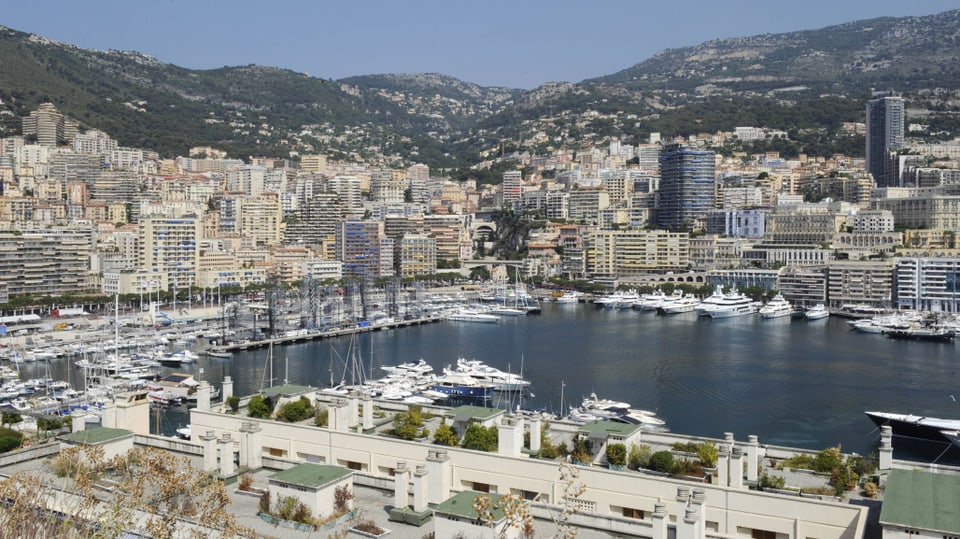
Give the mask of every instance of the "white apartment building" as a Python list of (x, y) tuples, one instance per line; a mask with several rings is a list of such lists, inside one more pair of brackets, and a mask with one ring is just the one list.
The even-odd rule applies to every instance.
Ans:
[(148, 216), (140, 219), (138, 223), (139, 245), (138, 267), (152, 273), (168, 272), (170, 284), (178, 288), (197, 286), (197, 273), (199, 265), (199, 250), (197, 245), (201, 237), (201, 218), (192, 216), (186, 216), (175, 218)]
[(266, 168), (258, 165), (245, 165), (238, 167), (234, 167), (227, 170), (225, 176), (225, 190), (232, 192), (241, 192), (249, 196), (260, 196), (265, 190), (265, 184)]
[(895, 270), (896, 290), (896, 307), (901, 308), (939, 312), (960, 313), (960, 258), (897, 258)]

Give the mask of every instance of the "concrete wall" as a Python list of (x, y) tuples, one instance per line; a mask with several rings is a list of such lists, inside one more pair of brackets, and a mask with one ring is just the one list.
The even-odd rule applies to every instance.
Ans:
[[(820, 539), (857, 539), (862, 535), (867, 508), (697, 483), (696, 486), (705, 490), (707, 527), (722, 535), (749, 535), (752, 529), (771, 531), (790, 539), (813, 537)], [(428, 450), (437, 446), (382, 437), (345, 432), (333, 432), (326, 429), (193, 410), (191, 417), (192, 428), (197, 432), (215, 431), (217, 435), (228, 432), (237, 437), (242, 422), (257, 422), (262, 428), (262, 442), (266, 457), (272, 450), (277, 457), (306, 462), (308, 456), (319, 457), (319, 463), (345, 466), (349, 462), (358, 463), (361, 472), (387, 477), (398, 461), (405, 461), (412, 469), (418, 464), (425, 464)], [(490, 491), (503, 494), (520, 490), (539, 493), (543, 502), (553, 504), (562, 498), (563, 486), (559, 480), (558, 462), (520, 457), (511, 457), (456, 448), (446, 448), (452, 467), (450, 487), (453, 492), (474, 488), (474, 483), (490, 484)], [(625, 506), (652, 514), (657, 499), (674, 500), (678, 486), (693, 487), (693, 483), (667, 478), (658, 478), (632, 472), (617, 472), (598, 467), (577, 468), (587, 489), (580, 498), (583, 514), (619, 516)], [(650, 529), (648, 523), (639, 526), (638, 534)], [(675, 520), (676, 504), (668, 504), (669, 509)]]

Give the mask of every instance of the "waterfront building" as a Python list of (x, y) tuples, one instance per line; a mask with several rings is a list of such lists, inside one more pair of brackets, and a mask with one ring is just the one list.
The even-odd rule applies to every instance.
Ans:
[(140, 219), (138, 223), (139, 248), (138, 267), (153, 272), (168, 272), (172, 286), (179, 289), (197, 285), (196, 280), (200, 254), (197, 243), (201, 238), (201, 219), (193, 215), (184, 215), (178, 218), (149, 216)]
[(777, 284), (778, 270), (754, 269), (726, 269), (724, 270), (716, 270), (708, 272), (706, 282), (712, 287), (719, 285), (726, 287), (733, 287), (740, 289), (755, 287), (768, 291), (776, 289)]
[(8, 295), (49, 295), (53, 296), (83, 292), (87, 291), (86, 280), (90, 267), (91, 254), (93, 246), (91, 238), (92, 229), (64, 228), (52, 229), (24, 230), (19, 232), (0, 232), (0, 283), (6, 288)]
[(831, 261), (827, 264), (828, 280), (828, 299), (830, 307), (837, 308), (849, 304), (866, 304), (877, 307), (890, 307), (893, 301), (894, 261)]
[(793, 306), (810, 306), (827, 303), (827, 277), (826, 266), (809, 267), (803, 266), (787, 266), (779, 270), (776, 288)]
[(715, 185), (715, 153), (711, 151), (701, 151), (682, 144), (671, 144), (664, 146), (660, 154), (660, 173), (659, 196), (657, 210), (657, 227), (673, 231), (684, 229), (692, 229), (696, 221), (705, 217), (707, 212), (714, 207)]
[(703, 270), (708, 270), (740, 267), (743, 251), (752, 244), (744, 239), (723, 237), (713, 234), (690, 237), (690, 261), (693, 268)]
[(421, 234), (406, 234), (399, 240), (399, 276), (404, 277), (414, 277), (418, 275), (431, 275), (437, 272), (437, 239)]
[(686, 269), (690, 261), (689, 235), (685, 233), (670, 232), (661, 230), (597, 230), (590, 236), (586, 246), (586, 268), (589, 275), (594, 278), (616, 279), (633, 277), (655, 271), (664, 271)]
[(949, 258), (899, 258), (895, 259), (896, 299), (896, 307), (926, 311), (960, 313), (960, 258), (951, 257)]
[[(338, 224), (336, 236), (336, 259), (342, 261), (344, 275), (377, 277), (381, 277), (381, 240), (385, 238), (382, 222), (364, 221), (353, 219), (348, 219)], [(392, 249), (390, 258), (392, 259)]]
[(904, 137), (904, 126), (905, 112), (903, 99), (891, 90), (874, 92), (866, 107), (866, 169), (872, 176), (877, 185), (882, 187), (895, 185), (888, 155), (891, 150), (898, 150), (903, 147)]
[(465, 218), (461, 215), (434, 215), (423, 215), (423, 233), (435, 239), (436, 251), (436, 259), (447, 260), (460, 260), (464, 241), (470, 247), (470, 239), (465, 224)]
[(340, 280), (343, 275), (342, 262), (335, 260), (329, 260), (317, 258), (302, 260), (302, 274), (316, 281), (335, 280)]

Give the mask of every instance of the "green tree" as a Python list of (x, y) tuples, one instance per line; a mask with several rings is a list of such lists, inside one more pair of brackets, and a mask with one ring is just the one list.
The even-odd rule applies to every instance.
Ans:
[(465, 448), (490, 452), (498, 450), (498, 429), (495, 425), (487, 428), (478, 423), (471, 423), (465, 431), (463, 441), (461, 445)]
[(281, 405), (277, 412), (277, 418), (283, 421), (290, 422), (297, 422), (302, 421), (314, 415), (314, 406), (310, 399), (305, 396), (301, 396), (298, 400), (287, 402)]
[(14, 424), (19, 423), (23, 421), (22, 416), (18, 412), (12, 411), (3, 411), (0, 415), (0, 422), (4, 426), (10, 426)]
[(271, 398), (261, 395), (254, 395), (247, 404), (248, 416), (256, 418), (268, 418), (272, 415), (273, 409), (273, 403)]
[(239, 410), (240, 398), (234, 395), (232, 395), (226, 399), (225, 404), (229, 407), (231, 411), (235, 413)]
[(443, 420), (436, 430), (435, 429), (433, 440), (435, 444), (449, 446), (456, 446), (458, 443), (458, 438), (454, 429)]
[(392, 434), (404, 440), (412, 440), (416, 438), (421, 434), (422, 421), (422, 407), (415, 405), (411, 405), (407, 412), (401, 412), (394, 415), (393, 422)]

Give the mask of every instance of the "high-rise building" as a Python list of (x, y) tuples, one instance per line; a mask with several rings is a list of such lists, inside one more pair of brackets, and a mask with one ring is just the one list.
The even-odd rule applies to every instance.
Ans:
[(45, 146), (56, 146), (63, 143), (70, 143), (76, 135), (78, 130), (76, 121), (61, 114), (52, 103), (43, 103), (38, 108), (22, 119), (22, 132), (25, 137), (35, 136), (38, 144)]
[(704, 217), (714, 207), (715, 189), (715, 152), (698, 150), (682, 144), (670, 144), (663, 147), (660, 156), (661, 177), (659, 187), (659, 202), (657, 208), (657, 225), (661, 228), (674, 231), (692, 227), (695, 221)]
[(342, 271), (345, 276), (349, 275), (365, 277), (380, 277), (381, 269), (381, 239), (385, 238), (382, 222), (349, 219), (338, 224), (336, 238), (336, 258), (343, 263)]
[(873, 92), (872, 98), (868, 103), (866, 110), (866, 168), (873, 176), (878, 187), (894, 186), (895, 180), (888, 154), (891, 150), (897, 150), (903, 147), (904, 129), (904, 105), (902, 97), (896, 94), (891, 90), (879, 92)]
[(502, 185), (503, 201), (504, 205), (516, 206), (521, 201), (522, 181), (522, 172), (518, 170), (511, 170), (503, 173), (503, 181)]

